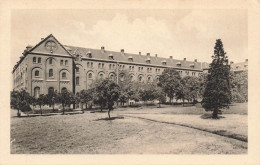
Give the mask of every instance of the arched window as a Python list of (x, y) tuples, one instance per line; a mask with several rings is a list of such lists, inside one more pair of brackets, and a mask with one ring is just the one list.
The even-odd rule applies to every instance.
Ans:
[(53, 69), (49, 69), (49, 77), (53, 77)]
[(33, 63), (36, 63), (36, 57), (33, 57)]
[(66, 86), (65, 88), (64, 86), (61, 90), (61, 93), (68, 91), (67, 90)]
[(100, 79), (103, 79), (103, 74), (101, 72), (100, 76)]
[(35, 77), (39, 77), (39, 71), (37, 69), (35, 72)]
[(79, 67), (76, 67), (76, 71), (78, 74), (79, 71)]
[(87, 62), (87, 66), (89, 69), (89, 62)]
[(63, 65), (63, 60), (61, 60), (60, 63), (60, 65)]
[(38, 60), (38, 63), (41, 63), (41, 58), (39, 56)]
[(130, 81), (132, 82), (134, 77), (133, 76), (132, 74), (130, 77)]
[(88, 78), (92, 78), (92, 73), (89, 73), (88, 76)]
[(68, 60), (65, 60), (65, 65), (68, 65)]
[(52, 64), (52, 59), (49, 59), (49, 64)]
[(48, 94), (54, 93), (54, 88), (53, 87), (49, 87), (48, 92)]
[(63, 72), (62, 75), (62, 79), (66, 79), (66, 72)]
[(38, 98), (40, 94), (40, 87), (35, 87), (34, 90), (34, 97)]
[(76, 77), (76, 85), (79, 85), (79, 77)]
[(142, 76), (138, 76), (140, 77), (138, 78), (139, 82), (142, 82), (143, 78), (142, 80)]

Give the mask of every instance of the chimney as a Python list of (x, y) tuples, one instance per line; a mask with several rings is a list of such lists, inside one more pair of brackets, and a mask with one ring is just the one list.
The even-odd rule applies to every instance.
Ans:
[(33, 47), (31, 45), (27, 45), (26, 48), (27, 52), (28, 51)]
[(105, 53), (103, 52), (105, 52), (105, 47), (103, 45), (101, 48), (101, 52)]
[(233, 64), (235, 62), (231, 61), (230, 60), (230, 64)]
[(194, 62), (197, 62), (197, 59), (195, 59)]
[(186, 58), (184, 58), (184, 61), (186, 61)]
[(248, 62), (248, 59), (245, 59), (245, 62)]
[(155, 54), (155, 57), (157, 57), (157, 54)]
[(172, 59), (172, 56), (170, 56), (170, 59)]
[(147, 56), (150, 56), (150, 53), (147, 53)]
[(121, 54), (125, 55), (124, 54), (124, 49), (121, 49)]
[(41, 38), (41, 40), (44, 40), (44, 38)]
[(139, 52), (139, 55), (141, 55), (141, 52)]

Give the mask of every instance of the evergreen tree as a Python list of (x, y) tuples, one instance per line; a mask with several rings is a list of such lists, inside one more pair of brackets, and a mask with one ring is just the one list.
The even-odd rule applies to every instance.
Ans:
[(207, 111), (213, 111), (213, 118), (216, 119), (218, 118), (218, 113), (220, 112), (220, 108), (227, 108), (231, 102), (231, 93), (229, 76), (230, 72), (230, 67), (228, 64), (228, 57), (226, 56), (221, 39), (217, 39), (216, 42), (214, 49), (214, 54), (212, 57), (212, 63), (210, 64), (209, 73), (207, 77), (206, 87), (203, 96), (202, 104), (203, 108)]

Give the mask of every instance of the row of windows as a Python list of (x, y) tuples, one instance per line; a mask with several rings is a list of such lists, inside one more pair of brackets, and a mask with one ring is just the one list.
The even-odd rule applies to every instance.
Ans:
[(87, 67), (89, 68), (93, 68), (93, 62), (87, 62)]
[[(38, 57), (38, 61), (36, 57), (33, 57), (33, 63), (41, 63), (41, 59), (42, 58)], [(63, 64), (68, 65), (68, 60), (60, 60), (60, 65), (65, 65)], [(49, 60), (49, 64), (52, 65), (53, 64), (53, 60), (51, 57)]]
[(109, 69), (112, 70), (110, 69), (115, 69), (116, 68), (116, 64), (109, 64)]
[(42, 58), (38, 57), (38, 61), (36, 57), (33, 57), (33, 63), (41, 63), (41, 59)]
[(132, 71), (134, 70), (134, 66), (129, 66), (129, 70)]
[(98, 68), (104, 68), (104, 63), (99, 63), (98, 66)]
[[(34, 90), (34, 97), (38, 98), (40, 96), (41, 92), (40, 91), (40, 87), (35, 87)], [(53, 87), (49, 87), (48, 89), (48, 93), (53, 93), (55, 91)], [(61, 92), (67, 90), (67, 88), (63, 87), (61, 90)]]
[[(48, 76), (49, 78), (53, 78), (54, 76), (53, 69), (49, 69)], [(37, 70), (34, 72), (34, 76), (36, 77), (40, 77), (40, 72), (41, 71)], [(62, 79), (66, 79), (67, 77), (67, 76), (66, 72), (62, 72)]]
[(152, 68), (147, 68), (147, 72), (152, 72)]

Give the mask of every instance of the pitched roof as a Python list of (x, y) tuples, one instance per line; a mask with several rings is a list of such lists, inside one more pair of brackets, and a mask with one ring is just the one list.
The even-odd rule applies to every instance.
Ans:
[[(146, 64), (147, 57), (148, 59), (149, 57), (151, 61), (150, 62), (151, 65), (162, 65), (163, 60), (164, 61), (166, 62), (166, 66), (174, 67), (178, 67), (176, 63), (180, 63), (182, 68), (197, 69), (202, 69), (208, 65), (203, 64), (205, 63), (190, 61), (173, 59), (169, 58), (165, 58), (152, 56), (142, 55), (129, 53), (123, 52), (125, 53), (112, 51), (106, 50), (102, 51), (101, 49), (95, 49), (79, 47), (64, 45), (65, 48), (70, 49), (72, 50), (70, 51), (72, 55), (76, 55), (77, 53), (83, 57), (88, 58), (87, 54), (90, 52), (91, 52), (92, 56), (92, 58), (104, 60), (109, 60), (109, 55), (112, 54), (115, 61), (126, 62), (128, 62), (128, 57), (133, 58), (133, 62), (136, 63)], [(190, 67), (194, 65), (194, 68), (192, 68)]]

